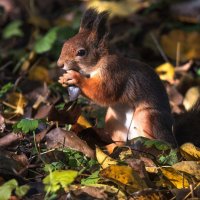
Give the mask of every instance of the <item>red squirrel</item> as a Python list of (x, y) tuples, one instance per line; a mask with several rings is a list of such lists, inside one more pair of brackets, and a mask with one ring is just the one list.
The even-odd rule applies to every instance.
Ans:
[(88, 9), (85, 13), (81, 21), (79, 32), (73, 37), (66, 41), (63, 46), (58, 62), (58, 66), (63, 67), (67, 71), (60, 77), (59, 82), (64, 86), (74, 85), (80, 88), (82, 94), (96, 103), (103, 106), (107, 106), (108, 110), (105, 119), (105, 128), (114, 142), (121, 144), (131, 139), (139, 136), (166, 141), (176, 147), (176, 140), (172, 131), (173, 119), (171, 113), (168, 97), (163, 84), (154, 70), (147, 65), (134, 59), (129, 59), (113, 53), (110, 51), (108, 43), (108, 34), (106, 24), (108, 16), (107, 12), (98, 13), (95, 9)]

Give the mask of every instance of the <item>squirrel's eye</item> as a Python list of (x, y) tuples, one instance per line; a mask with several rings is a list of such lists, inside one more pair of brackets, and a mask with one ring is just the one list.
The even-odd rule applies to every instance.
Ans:
[(85, 49), (80, 49), (79, 51), (78, 49), (76, 56), (84, 56), (86, 53)]

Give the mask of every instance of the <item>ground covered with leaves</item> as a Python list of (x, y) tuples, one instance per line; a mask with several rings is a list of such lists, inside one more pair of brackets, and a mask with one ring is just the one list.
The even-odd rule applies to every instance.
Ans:
[[(200, 0), (185, 1), (153, 0), (96, 1), (44, 0), (0, 0), (0, 162), (0, 200), (15, 199), (145, 199), (191, 199), (200, 198), (200, 104), (198, 100), (200, 96), (200, 33), (199, 14)], [(136, 138), (128, 142), (125, 146), (117, 148), (109, 139), (104, 131), (104, 117), (106, 109), (99, 107), (85, 98), (80, 96), (77, 101), (70, 101), (67, 89), (58, 84), (58, 78), (63, 72), (56, 64), (63, 42), (72, 36), (78, 31), (80, 20), (84, 10), (92, 5), (100, 10), (108, 10), (111, 14), (110, 21), (110, 46), (117, 52), (125, 56), (141, 60), (153, 67), (165, 84), (175, 121), (181, 121), (184, 126), (177, 128), (176, 123), (174, 128), (177, 135), (184, 144), (175, 149), (164, 142), (142, 138)]]

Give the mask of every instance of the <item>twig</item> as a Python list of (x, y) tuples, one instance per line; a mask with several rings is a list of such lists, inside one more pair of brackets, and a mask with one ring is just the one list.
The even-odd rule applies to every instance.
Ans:
[(193, 190), (188, 193), (183, 200), (185, 200), (192, 194), (195, 189), (198, 189), (196, 188), (200, 186), (200, 181), (193, 189)]
[(180, 49), (181, 43), (179, 42), (177, 43), (176, 56), (176, 67), (180, 65)]
[(161, 55), (165, 62), (169, 62), (170, 64), (169, 60), (163, 50), (158, 41), (153, 33), (149, 34), (151, 35), (152, 39), (154, 42)]

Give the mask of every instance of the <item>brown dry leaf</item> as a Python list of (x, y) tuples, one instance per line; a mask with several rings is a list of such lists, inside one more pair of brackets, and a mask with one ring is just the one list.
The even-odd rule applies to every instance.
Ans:
[(105, 178), (113, 180), (113, 181), (118, 183), (123, 186), (127, 186), (133, 191), (141, 190), (145, 188), (147, 188), (147, 186), (143, 179), (141, 179), (137, 173), (131, 167), (127, 166), (124, 166), (112, 165), (106, 168), (101, 171), (100, 171), (99, 175)]
[(168, 63), (165, 63), (157, 67), (156, 66), (156, 71), (160, 78), (162, 80), (169, 81), (167, 82), (173, 83), (175, 71), (175, 69), (173, 65), (167, 62)]
[(60, 128), (54, 128), (56, 129), (52, 129), (46, 136), (47, 147), (48, 149), (57, 148), (61, 148), (65, 147), (73, 149), (81, 152), (87, 156), (93, 158), (94, 156), (94, 152), (84, 141), (80, 139), (77, 135), (70, 131), (66, 131)]
[(178, 171), (177, 171), (171, 167), (164, 167), (160, 168), (160, 169), (162, 173), (175, 187), (179, 189), (189, 187), (189, 181), (186, 176), (186, 175)]
[(112, 16), (120, 16), (125, 17), (135, 12), (136, 12), (141, 9), (144, 8), (148, 7), (151, 4), (147, 1), (140, 2), (131, 0), (117, 1), (106, 1), (94, 0), (90, 0), (89, 2), (88, 0), (87, 7), (90, 8), (94, 8), (98, 10), (100, 12), (105, 11), (105, 10), (110, 12)]
[(200, 162), (194, 161), (183, 161), (178, 163), (177, 163), (171, 166), (174, 168), (174, 169), (180, 171), (185, 172), (189, 174), (191, 174), (191, 175), (196, 177), (196, 179), (200, 180)]
[(40, 106), (36, 113), (34, 117), (34, 119), (40, 119), (48, 117), (48, 116), (52, 109), (54, 105), (44, 105)]
[(171, 30), (168, 34), (162, 35), (161, 40), (161, 44), (166, 54), (171, 58), (175, 60), (176, 60), (177, 48), (177, 43), (180, 43), (180, 52), (181, 56), (180, 57), (181, 61), (184, 61), (192, 59), (199, 59), (200, 57), (200, 33), (196, 31), (190, 32), (184, 32), (183, 30), (177, 29)]
[[(115, 197), (119, 200), (123, 200), (127, 198), (126, 197), (125, 195), (120, 189), (110, 185), (102, 184), (90, 184), (86, 186), (77, 187), (77, 185), (72, 185), (70, 186), (70, 190), (75, 194), (81, 195), (79, 196), (76, 195), (76, 197), (79, 199), (83, 199), (83, 196), (81, 196), (82, 192), (86, 193), (86, 196), (90, 195), (91, 198), (88, 199), (109, 199), (107, 198), (111, 195)], [(86, 198), (85, 195), (84, 197)]]
[(39, 65), (37, 66), (32, 68), (29, 72), (29, 74), (28, 78), (31, 80), (40, 81), (48, 83), (52, 82), (51, 81), (50, 76), (48, 70), (44, 67)]
[(136, 159), (130, 158), (125, 161), (139, 176), (148, 186), (149, 187), (153, 187), (153, 185), (145, 168), (144, 162), (139, 159)]
[(110, 166), (110, 165), (114, 165), (118, 164), (118, 161), (112, 158), (106, 154), (98, 147), (96, 147), (96, 156), (97, 160), (103, 169), (104, 169)]
[(199, 98), (200, 100), (200, 87), (198, 86), (194, 87), (191, 87), (190, 90), (189, 88), (185, 95), (185, 97), (183, 103), (183, 104), (186, 109), (186, 110), (190, 110), (195, 104), (198, 100)]
[(138, 191), (132, 194), (131, 193), (131, 198), (128, 199), (130, 200), (160, 200), (173, 199), (174, 195), (170, 192), (167, 190), (162, 190), (148, 188), (141, 191)]
[(24, 137), (20, 134), (13, 133), (9, 133), (7, 134), (3, 137), (0, 138), (0, 148), (4, 147), (5, 148), (7, 146), (11, 145), (13, 143), (18, 141), (22, 139)]
[(14, 92), (12, 93), (10, 93), (7, 97), (7, 101), (5, 101), (2, 103), (9, 107), (13, 109), (14, 109), (14, 113), (17, 114), (23, 115), (24, 113), (24, 108), (26, 104), (27, 103), (25, 97), (21, 94), (23, 93)]
[(180, 148), (180, 152), (181, 154), (186, 160), (191, 161), (200, 161), (200, 149), (192, 144), (193, 143), (187, 143), (183, 144)]

